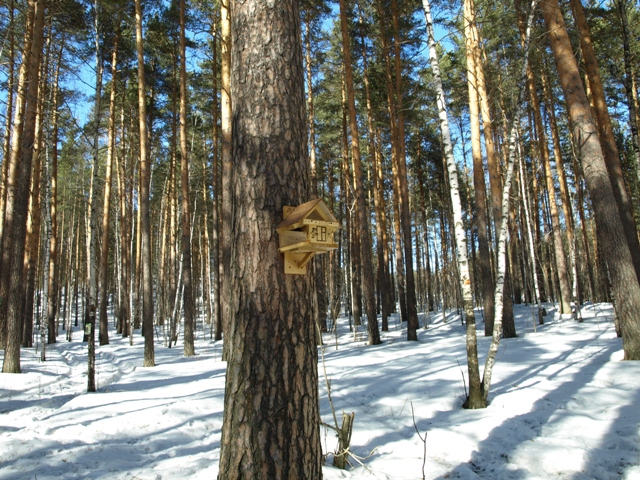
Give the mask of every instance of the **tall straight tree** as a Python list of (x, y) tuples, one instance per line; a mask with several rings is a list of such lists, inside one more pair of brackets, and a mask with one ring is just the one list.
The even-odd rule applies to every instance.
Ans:
[(469, 100), (469, 107), (473, 169), (474, 196), (476, 211), (476, 223), (478, 239), (479, 255), (477, 262), (483, 295), (485, 332), (486, 337), (492, 335), (494, 319), (493, 273), (491, 267), (491, 262), (487, 231), (486, 196), (486, 187), (482, 156), (480, 132), (480, 119), (478, 85), (478, 72), (482, 66), (479, 60), (477, 30), (475, 26), (475, 6), (473, 0), (465, 0), (463, 5), (465, 38), (467, 65), (467, 81)]
[(186, 65), (185, 0), (180, 0), (180, 124), (181, 179), (182, 207), (182, 272), (184, 316), (184, 356), (195, 356), (194, 341), (195, 308), (191, 262), (190, 206), (189, 197), (189, 163), (187, 143), (187, 82)]
[(408, 184), (406, 158), (404, 109), (403, 98), (401, 55), (400, 47), (401, 41), (399, 23), (398, 0), (391, 0), (392, 19), (394, 30), (394, 56), (395, 78), (395, 106), (397, 126), (397, 140), (398, 146), (395, 158), (397, 167), (397, 184), (399, 191), (399, 203), (401, 219), (402, 239), (404, 249), (404, 261), (406, 285), (405, 293), (407, 313), (407, 341), (417, 341), (417, 329), (419, 325), (417, 313), (414, 272), (413, 267), (413, 254)]
[[(580, 45), (596, 117), (596, 124), (606, 163), (617, 204), (620, 212), (621, 218), (638, 278), (640, 279), (640, 245), (638, 240), (636, 223), (633, 215), (631, 201), (625, 185), (619, 154), (613, 131), (613, 129), (607, 107), (602, 82), (589, 28), (582, 5), (581, 0), (569, 0), (578, 30), (580, 34)], [(617, 2), (618, 8), (624, 8), (623, 2)], [(633, 100), (628, 103), (633, 106)], [(625, 25), (623, 21), (623, 35)]]
[(612, 188), (598, 136), (597, 128), (591, 113), (589, 101), (586, 95), (559, 4), (557, 0), (541, 0), (541, 8), (549, 36), (554, 57), (572, 126), (572, 131), (578, 150), (584, 176), (590, 195), (595, 215), (598, 241), (609, 271), (616, 308), (622, 331), (624, 358), (628, 360), (640, 360), (640, 288)]
[(105, 176), (103, 207), (101, 252), (100, 265), (99, 315), (99, 341), (100, 345), (109, 345), (107, 309), (109, 243), (112, 178), (115, 149), (116, 90), (118, 49), (120, 34), (120, 29), (118, 25), (116, 32), (112, 54), (111, 69), (111, 85), (109, 109), (107, 152), (107, 162)]
[(260, 478), (313, 480), (322, 478), (322, 456), (319, 431), (318, 385), (314, 303), (315, 289), (312, 275), (285, 275), (283, 256), (279, 253), (276, 227), (283, 217), (283, 207), (297, 205), (307, 200), (310, 193), (301, 34), (298, 0), (248, 0), (234, 3), (232, 26), (233, 165), (234, 169), (232, 246), (234, 311), (224, 336), (231, 345), (226, 379), (219, 480)]
[[(220, 308), (222, 329), (216, 331), (216, 339), (222, 339), (221, 334), (227, 327), (231, 307), (230, 303), (231, 267), (231, 249), (232, 197), (231, 192), (233, 176), (233, 167), (231, 154), (232, 146), (232, 99), (230, 89), (232, 36), (231, 31), (231, 0), (221, 0), (221, 89), (220, 93), (221, 103), (221, 169), (222, 173), (220, 195), (221, 201), (220, 236), (220, 256), (219, 269), (221, 282), (220, 291), (222, 298), (222, 303)], [(231, 342), (225, 342), (223, 355), (226, 359)]]
[(99, 35), (99, 0), (94, 0), (94, 20), (95, 66), (96, 78), (94, 102), (94, 135), (92, 149), (92, 174), (88, 202), (89, 218), (87, 222), (87, 240), (88, 244), (86, 278), (88, 286), (88, 297), (85, 306), (85, 324), (88, 328), (89, 334), (85, 329), (85, 339), (88, 343), (88, 371), (87, 392), (96, 392), (95, 371), (95, 325), (97, 309), (98, 281), (98, 211), (96, 197), (99, 167), (99, 140), (101, 112), (103, 61)]
[(340, 0), (340, 10), (345, 78), (351, 138), (352, 158), (354, 170), (356, 205), (357, 203), (357, 226), (359, 235), (360, 247), (359, 252), (355, 251), (353, 255), (360, 255), (360, 263), (362, 270), (362, 278), (365, 308), (368, 319), (368, 339), (370, 345), (381, 344), (377, 319), (374, 277), (372, 259), (372, 251), (365, 199), (358, 125), (356, 113), (355, 97), (351, 59), (351, 50), (346, 11), (345, 0)]
[(435, 40), (429, 2), (428, 0), (422, 0), (426, 21), (431, 68), (435, 78), (439, 119), (448, 176), (453, 217), (459, 279), (465, 316), (467, 337), (466, 342), (469, 382), (469, 392), (464, 404), (465, 408), (474, 409), (486, 407), (486, 400), (483, 395), (480, 379), (477, 349), (476, 325), (475, 318), (467, 249), (467, 241), (462, 216), (462, 210), (457, 170), (450, 133), (447, 109)]
[(22, 318), (24, 295), (23, 281), (24, 277), (23, 259), (25, 246), (28, 202), (35, 131), (35, 125), (39, 84), (40, 66), (42, 55), (45, 9), (45, 0), (33, 0), (29, 2), (22, 64), (20, 68), (17, 99), (12, 136), (12, 146), (7, 175), (7, 193), (5, 209), (2, 268), (7, 271), (2, 277), (2, 293), (3, 305), (0, 314), (6, 326), (6, 344), (2, 373), (20, 373), (20, 348), (22, 337)]
[(140, 217), (139, 227), (140, 241), (140, 254), (142, 271), (143, 315), (143, 326), (145, 342), (143, 366), (149, 367), (155, 366), (153, 321), (154, 314), (151, 251), (151, 232), (149, 204), (150, 170), (148, 143), (146, 103), (146, 93), (144, 63), (144, 51), (142, 25), (142, 15), (141, 0), (135, 0), (136, 47), (137, 53), (138, 87), (138, 97), (140, 173), (139, 211)]

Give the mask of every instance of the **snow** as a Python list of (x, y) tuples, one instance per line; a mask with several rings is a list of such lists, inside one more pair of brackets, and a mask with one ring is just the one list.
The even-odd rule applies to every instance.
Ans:
[[(464, 329), (454, 311), (444, 324), (440, 313), (431, 314), (428, 329), (420, 329), (418, 342), (405, 342), (406, 333), (396, 316), (390, 320), (390, 332), (382, 332), (383, 345), (372, 347), (366, 345), (366, 331), (349, 332), (347, 318), (340, 318), (338, 338), (326, 333), (324, 355), (333, 401), (340, 422), (341, 412), (355, 412), (351, 468), (341, 471), (330, 465), (337, 442), (333, 431), (321, 428), (323, 452), (328, 455), (324, 470), (325, 479), (418, 479), (424, 477), (430, 479), (640, 479), (640, 362), (624, 362), (620, 339), (616, 337), (611, 305), (602, 304), (583, 307), (584, 323), (557, 316), (550, 305), (545, 325), (534, 328), (530, 306), (516, 306), (518, 338), (502, 340), (495, 367), (489, 408), (473, 411), (461, 409), (467, 378)], [(133, 346), (111, 331), (111, 345), (97, 348), (97, 393), (86, 394), (86, 347), (79, 332), (69, 344), (62, 334), (58, 343), (47, 347), (47, 362), (41, 363), (35, 349), (22, 349), (23, 375), (0, 374), (0, 479), (211, 479), (217, 477), (222, 420), (225, 365), (221, 360), (221, 342), (213, 342), (198, 329), (197, 357), (183, 358), (181, 347), (167, 349), (160, 338), (156, 344), (156, 368), (142, 368), (143, 341), (138, 332)], [(334, 424), (320, 362), (320, 402), (322, 422)], [(477, 322), (481, 368), (491, 339), (483, 336), (483, 323)]]

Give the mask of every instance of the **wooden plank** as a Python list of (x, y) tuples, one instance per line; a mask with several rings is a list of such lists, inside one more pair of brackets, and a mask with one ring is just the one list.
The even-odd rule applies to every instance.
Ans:
[(284, 254), (284, 274), (295, 274), (302, 275), (307, 273), (306, 263), (303, 267), (299, 266), (300, 261), (304, 258), (304, 254), (290, 253), (288, 252)]

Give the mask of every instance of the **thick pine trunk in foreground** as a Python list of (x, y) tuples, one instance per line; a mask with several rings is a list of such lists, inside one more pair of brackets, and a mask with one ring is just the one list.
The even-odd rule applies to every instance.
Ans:
[(232, 19), (233, 163), (234, 171), (232, 245), (233, 312), (225, 334), (225, 341), (230, 343), (226, 382), (219, 479), (321, 479), (322, 456), (319, 432), (318, 384), (314, 300), (315, 293), (312, 273), (285, 276), (283, 257), (275, 228), (282, 219), (284, 206), (295, 206), (307, 200), (310, 192), (308, 165), (304, 82), (298, 1), (288, 0), (273, 3), (262, 0), (235, 2)]
[(640, 360), (640, 288), (613, 192), (598, 136), (597, 128), (591, 114), (589, 102), (585, 93), (560, 8), (557, 0), (542, 0), (541, 6), (550, 39), (555, 61), (572, 125), (572, 132), (578, 148), (585, 178), (592, 202), (596, 220), (598, 240), (609, 271), (616, 309), (622, 330), (624, 358), (628, 360)]

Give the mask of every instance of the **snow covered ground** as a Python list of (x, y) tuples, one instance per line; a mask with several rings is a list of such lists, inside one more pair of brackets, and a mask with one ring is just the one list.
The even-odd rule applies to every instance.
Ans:
[[(453, 311), (445, 324), (441, 314), (431, 315), (429, 329), (419, 331), (419, 342), (408, 343), (396, 317), (390, 321), (392, 332), (384, 333), (382, 346), (366, 347), (366, 332), (349, 333), (346, 319), (340, 319), (337, 349), (335, 337), (326, 334), (325, 360), (336, 410), (355, 413), (352, 452), (359, 458), (348, 471), (331, 467), (331, 453), (337, 445), (333, 432), (322, 429), (323, 452), (330, 454), (323, 472), (326, 479), (420, 479), (424, 475), (428, 479), (640, 479), (640, 362), (622, 362), (621, 340), (616, 338), (610, 305), (596, 305), (583, 308), (584, 324), (548, 316), (546, 325), (533, 329), (531, 310), (523, 306), (516, 309), (519, 337), (501, 341), (488, 409), (471, 411), (461, 409), (466, 379), (465, 332)], [(218, 468), (224, 389), (225, 363), (221, 361), (221, 344), (205, 339), (199, 329), (195, 358), (182, 358), (182, 347), (167, 349), (160, 339), (156, 345), (156, 368), (141, 368), (143, 341), (138, 334), (133, 347), (112, 332), (111, 345), (97, 348), (98, 393), (86, 394), (86, 347), (79, 332), (69, 344), (61, 334), (59, 343), (48, 347), (48, 362), (40, 363), (34, 349), (22, 350), (22, 375), (0, 374), (0, 479), (216, 479)], [(334, 423), (321, 370), (320, 394), (322, 421)], [(481, 368), (489, 343), (479, 322), (479, 347)], [(427, 439), (424, 445), (415, 427)]]

